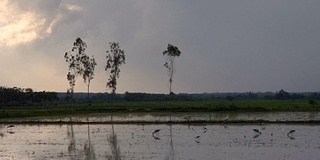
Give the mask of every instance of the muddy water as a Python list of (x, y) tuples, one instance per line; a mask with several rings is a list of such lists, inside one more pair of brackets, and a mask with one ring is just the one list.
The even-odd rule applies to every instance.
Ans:
[[(319, 159), (320, 147), (320, 125), (292, 125), (274, 124), (252, 125), (216, 125), (212, 124), (184, 125), (179, 124), (169, 125), (89, 125), (69, 125), (16, 125), (12, 128), (7, 125), (0, 125), (0, 159), (8, 160), (15, 159), (33, 159), (37, 160), (48, 159), (74, 160), (81, 159), (93, 160), (116, 159), (133, 160), (152, 159), (156, 160), (181, 159), (209, 160), (214, 159), (242, 159), (246, 160), (267, 159)], [(292, 129), (297, 130), (293, 133), (288, 135), (287, 133)], [(252, 130), (257, 128), (262, 134), (256, 133)], [(156, 129), (161, 129), (158, 133), (152, 134)]]

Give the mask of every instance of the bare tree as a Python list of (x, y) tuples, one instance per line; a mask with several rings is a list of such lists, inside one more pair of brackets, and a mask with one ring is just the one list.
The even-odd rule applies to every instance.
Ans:
[(168, 44), (167, 50), (165, 50), (162, 54), (167, 56), (167, 62), (163, 65), (167, 68), (169, 77), (170, 89), (170, 90), (169, 94), (173, 94), (172, 89), (173, 75), (175, 71), (175, 57), (179, 57), (181, 53), (182, 52), (178, 49), (179, 48), (170, 44)]
[(108, 72), (110, 71), (109, 76), (108, 83), (107, 81), (106, 87), (112, 89), (112, 91), (113, 97), (116, 92), (117, 80), (118, 77), (119, 79), (120, 67), (123, 64), (125, 64), (125, 51), (121, 49), (118, 42), (109, 42), (110, 50), (106, 51), (107, 53), (107, 57), (106, 55), (107, 62), (105, 67), (105, 71)]

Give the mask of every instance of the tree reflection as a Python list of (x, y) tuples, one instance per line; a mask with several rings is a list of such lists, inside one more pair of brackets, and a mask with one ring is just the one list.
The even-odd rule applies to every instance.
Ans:
[(170, 125), (170, 150), (169, 155), (164, 159), (167, 160), (175, 160), (174, 147), (173, 140), (172, 136), (173, 138), (172, 131), (172, 125)]
[(108, 139), (109, 145), (110, 143), (111, 153), (112, 155), (107, 156), (107, 159), (114, 160), (121, 160), (121, 155), (120, 148), (118, 144), (117, 136), (114, 131), (114, 126), (112, 123), (112, 133)]
[(76, 155), (76, 146), (75, 148), (76, 141), (74, 131), (72, 123), (71, 125), (67, 127), (67, 138), (70, 139), (70, 142), (68, 146), (68, 151), (69, 155)]
[(96, 158), (95, 156), (94, 147), (91, 143), (90, 134), (90, 127), (88, 123), (88, 140), (85, 144), (84, 146), (85, 160), (95, 160)]
[(0, 125), (0, 129), (1, 129), (0, 133), (0, 137), (3, 138), (4, 136), (4, 131), (3, 133), (4, 125)]
[(76, 146), (76, 141), (74, 129), (72, 123), (67, 129), (67, 136), (70, 140), (70, 142), (68, 146), (68, 155), (70, 158), (70, 160), (77, 160), (81, 159), (88, 160), (96, 160), (95, 152), (94, 151), (94, 147), (91, 143), (90, 128), (89, 123), (87, 132), (88, 134), (88, 139), (85, 143), (83, 149), (77, 149)]

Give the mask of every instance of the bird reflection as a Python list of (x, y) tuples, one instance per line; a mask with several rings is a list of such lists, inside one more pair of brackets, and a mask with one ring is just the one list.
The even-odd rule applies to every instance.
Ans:
[(295, 140), (295, 138), (291, 136), (288, 136), (290, 140)]
[(257, 134), (253, 136), (254, 139), (259, 137), (261, 134)]
[(159, 137), (155, 136), (152, 137), (156, 140), (161, 140)]

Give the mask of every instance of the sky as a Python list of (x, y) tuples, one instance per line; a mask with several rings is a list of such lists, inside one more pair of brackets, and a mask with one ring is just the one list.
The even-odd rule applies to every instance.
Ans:
[[(68, 65), (64, 59), (64, 53), (71, 50), (77, 37), (86, 42), (88, 46), (86, 52), (89, 56), (94, 55), (97, 63), (95, 74), (90, 87), (92, 92), (111, 92), (106, 87), (108, 76), (104, 69), (106, 62), (106, 52), (109, 48), (108, 42), (119, 42), (121, 48), (125, 50), (126, 62), (121, 68), (120, 76), (117, 87), (117, 93), (132, 92), (169, 93), (169, 78), (164, 65), (166, 59), (162, 54), (169, 43), (178, 47), (181, 52), (181, 56), (176, 58), (175, 63), (176, 67), (172, 85), (174, 93), (255, 92), (275, 92), (281, 89), (291, 92), (316, 92), (320, 90), (320, 0), (204, 0), (200, 1), (188, 0), (96, 0), (92, 1), (80, 0), (0, 0), (0, 86), (30, 88), (39, 91), (51, 91), (64, 92), (70, 87), (66, 78), (68, 71)], [(86, 87), (82, 78), (78, 77), (74, 92), (86, 92)]]

